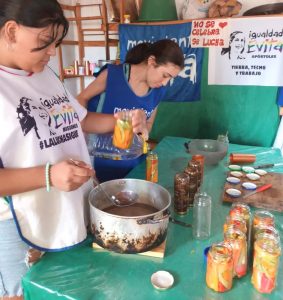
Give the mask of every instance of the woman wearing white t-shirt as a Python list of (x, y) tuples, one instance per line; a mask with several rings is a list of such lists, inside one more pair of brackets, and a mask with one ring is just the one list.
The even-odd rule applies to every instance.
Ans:
[[(86, 197), (92, 186), (91, 178), (95, 173), (92, 168), (83, 132), (105, 133), (113, 131), (115, 120), (113, 116), (87, 112), (67, 91), (54, 73), (47, 65), (51, 56), (55, 56), (57, 47), (68, 32), (68, 23), (57, 0), (10, 0), (1, 2), (0, 15), (0, 173), (0, 299), (22, 299), (20, 280), (27, 268), (25, 262), (35, 253), (34, 249), (41, 251), (60, 251), (79, 244), (86, 238), (87, 214)], [(135, 132), (143, 132), (146, 136), (145, 116), (142, 111), (137, 110), (132, 113), (132, 121)]]

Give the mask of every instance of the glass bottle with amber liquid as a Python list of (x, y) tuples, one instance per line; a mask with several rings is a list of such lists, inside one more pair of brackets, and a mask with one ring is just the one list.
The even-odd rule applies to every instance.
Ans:
[(158, 182), (158, 157), (156, 153), (151, 150), (150, 150), (147, 155), (146, 158), (146, 180), (149, 181), (156, 183)]

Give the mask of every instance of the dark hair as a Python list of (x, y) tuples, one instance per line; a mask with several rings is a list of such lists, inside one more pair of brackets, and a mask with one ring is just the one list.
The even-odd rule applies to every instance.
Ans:
[[(230, 34), (229, 47), (225, 48), (222, 48), (221, 55), (223, 55), (227, 53), (228, 52), (230, 53), (231, 48), (231, 44), (235, 38), (238, 34), (243, 34), (243, 32), (241, 31), (235, 31)], [(239, 53), (243, 53), (244, 51), (244, 47), (241, 52)]]
[(68, 31), (69, 25), (67, 20), (64, 15), (63, 11), (59, 3), (55, 0), (0, 0), (0, 28), (4, 26), (7, 21), (13, 20), (19, 24), (27, 27), (42, 28), (46, 27), (51, 25), (53, 30), (52, 34), (52, 38), (43, 46), (32, 50), (34, 51), (38, 51), (43, 49), (47, 47), (55, 41), (58, 37), (58, 30), (59, 26), (63, 26), (63, 32), (61, 36), (58, 40), (57, 46), (61, 43), (63, 39), (66, 35)]
[(178, 66), (182, 69), (184, 66), (184, 57), (183, 53), (181, 49), (176, 42), (168, 39), (162, 39), (164, 40), (159, 40), (153, 43), (142, 43), (137, 45), (128, 51), (126, 56), (125, 63), (136, 64), (142, 63), (147, 60), (150, 56), (154, 56), (158, 65), (166, 64), (167, 63), (171, 63)]

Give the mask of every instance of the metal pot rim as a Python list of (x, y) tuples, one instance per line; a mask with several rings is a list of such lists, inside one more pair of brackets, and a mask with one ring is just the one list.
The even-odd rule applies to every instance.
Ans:
[(93, 198), (92, 199), (92, 194), (93, 192), (98, 190), (100, 188), (98, 187), (94, 187), (90, 192), (88, 198), (88, 200), (90, 207), (96, 210), (105, 215), (121, 219), (137, 219), (151, 217), (155, 216), (169, 209), (171, 204), (171, 196), (168, 190), (162, 186), (158, 184), (144, 180), (140, 179), (136, 179), (128, 178), (126, 179), (117, 179), (101, 183), (102, 188), (104, 184), (105, 185), (110, 183), (108, 182), (115, 182), (122, 181), (120, 182), (126, 181), (130, 181), (145, 182), (149, 184), (147, 185), (152, 185), (156, 186), (160, 189), (166, 194), (168, 194), (168, 202), (166, 206), (156, 212), (150, 214), (137, 216), (122, 216), (113, 214), (106, 212), (99, 208), (95, 206), (92, 202)]
[(125, 216), (117, 215), (109, 213), (106, 212), (95, 207), (92, 208), (99, 210), (102, 214), (104, 214), (115, 218), (124, 219), (132, 219), (149, 218), (155, 216), (155, 215), (160, 213), (164, 211), (164, 209), (158, 211), (154, 213), (146, 215), (134, 216)]

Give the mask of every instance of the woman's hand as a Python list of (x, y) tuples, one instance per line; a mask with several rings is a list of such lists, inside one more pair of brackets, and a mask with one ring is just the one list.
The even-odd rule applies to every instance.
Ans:
[(82, 161), (70, 159), (71, 160), (65, 160), (51, 166), (50, 171), (50, 181), (51, 185), (59, 189), (67, 192), (75, 190), (90, 179), (95, 173), (91, 166)]
[[(132, 123), (133, 128), (133, 132), (137, 134), (141, 133), (144, 139), (147, 140), (148, 138), (149, 133), (148, 132), (146, 116), (145, 112), (141, 109), (130, 110), (130, 116)], [(122, 111), (115, 114), (114, 113), (114, 117), (117, 119), (119, 118), (123, 119), (123, 114), (126, 113)]]

